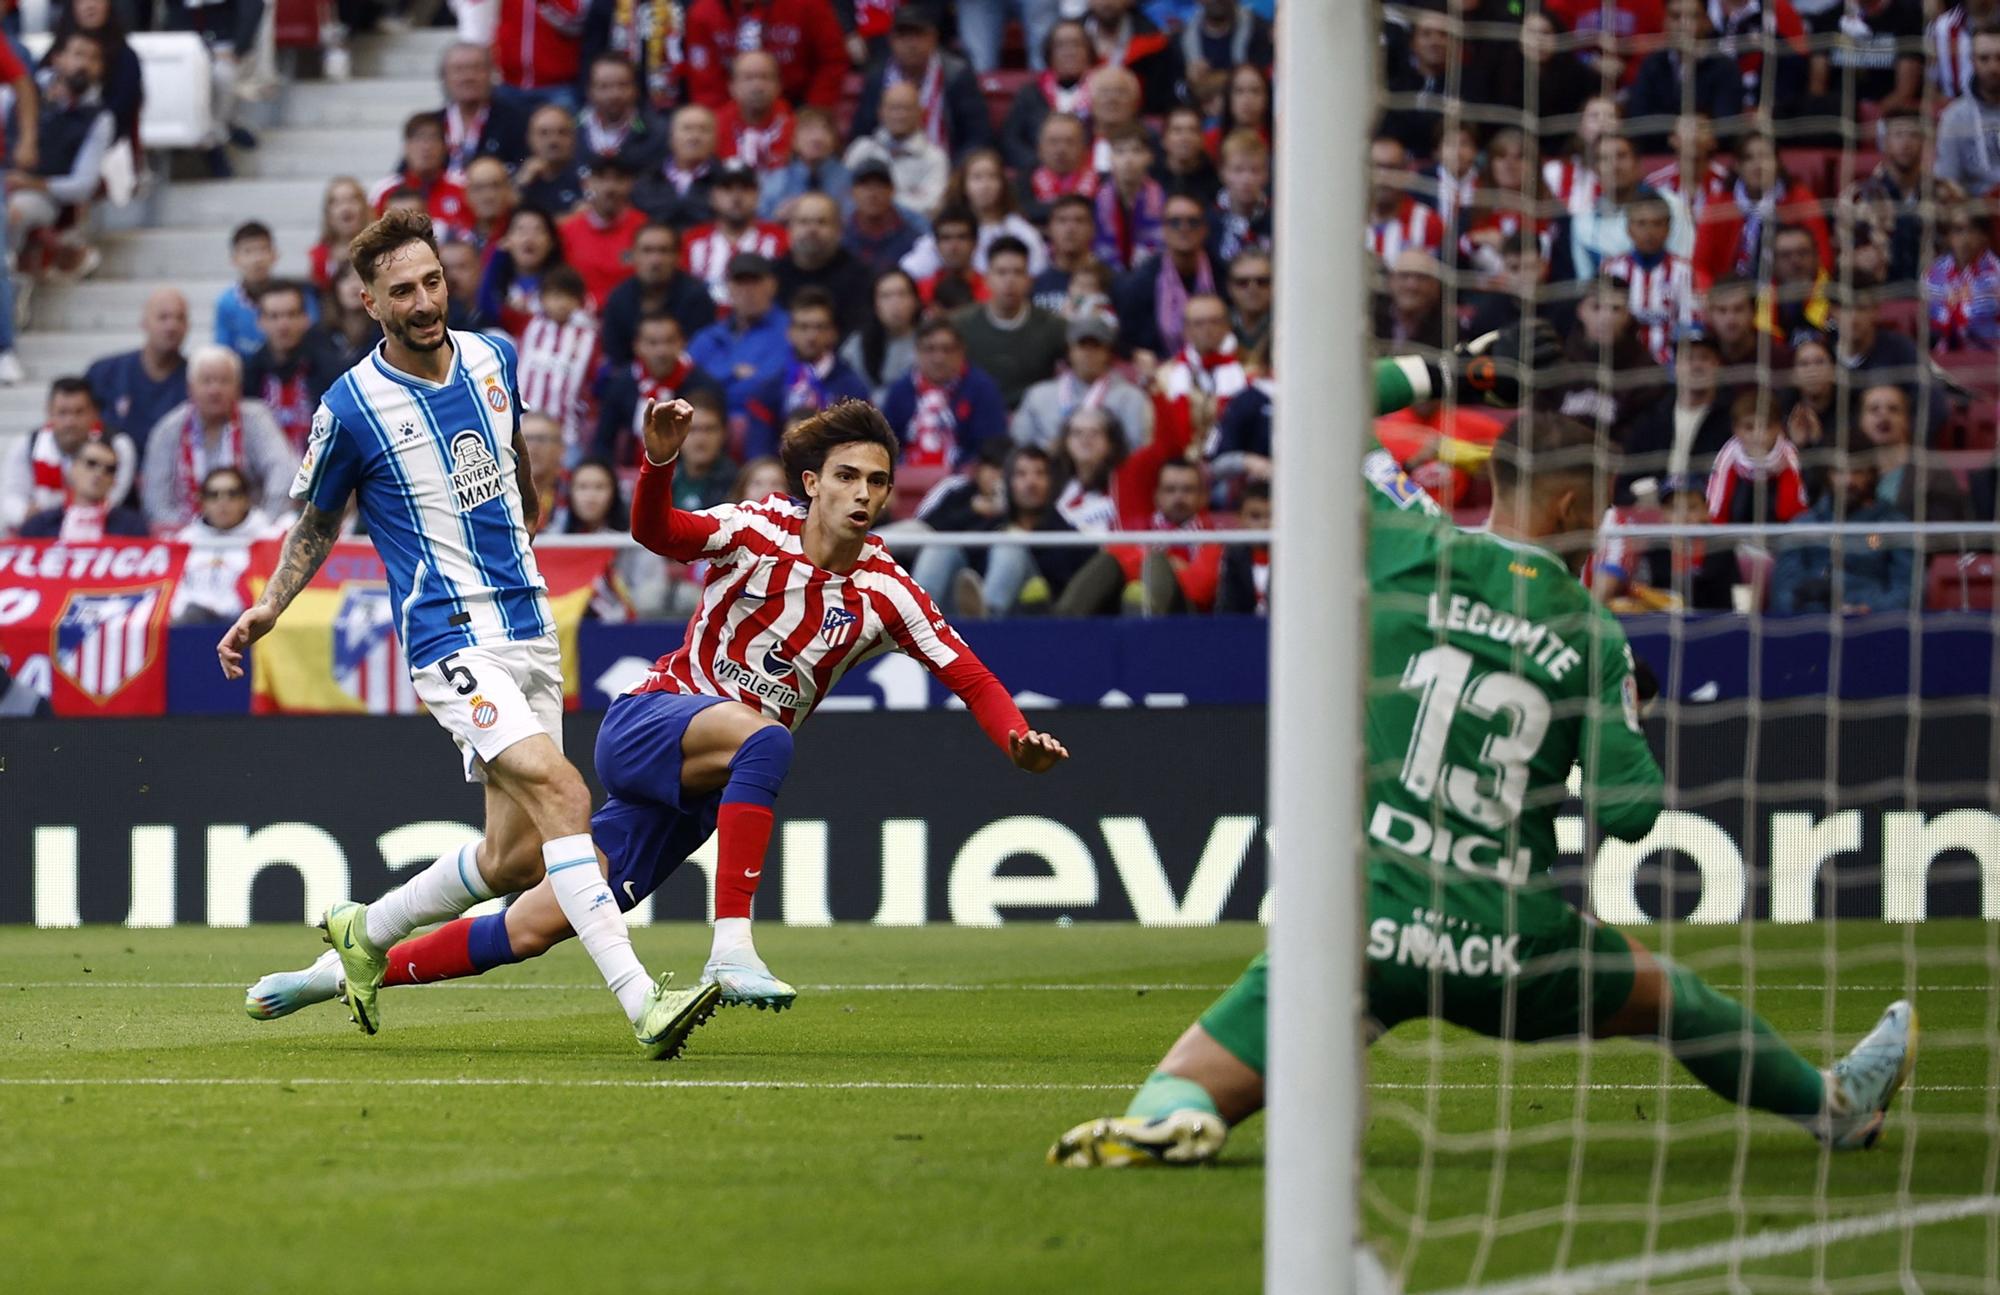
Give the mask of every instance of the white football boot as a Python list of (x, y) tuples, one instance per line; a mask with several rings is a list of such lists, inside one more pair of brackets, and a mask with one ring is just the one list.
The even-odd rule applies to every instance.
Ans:
[(327, 950), (305, 969), (267, 974), (251, 986), (246, 994), (245, 1011), (253, 1020), (274, 1020), (291, 1014), (305, 1007), (337, 998), (341, 990), (341, 963), (337, 952)]
[(753, 1005), (760, 1009), (782, 1011), (793, 1005), (797, 994), (794, 987), (776, 978), (754, 953), (745, 948), (724, 958), (709, 960), (702, 973), (701, 984), (715, 984), (721, 991), (721, 1006)]
[(1886, 1110), (1913, 1069), (1917, 1053), (1919, 1029), (1913, 1004), (1900, 1000), (1891, 1004), (1868, 1034), (1827, 1072), (1828, 1110), (1807, 1126), (1815, 1135), (1835, 1150), (1865, 1149), (1874, 1145), (1883, 1127)]

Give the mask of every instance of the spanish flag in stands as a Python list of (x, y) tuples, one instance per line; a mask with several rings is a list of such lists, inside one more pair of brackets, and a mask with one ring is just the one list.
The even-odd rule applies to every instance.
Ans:
[[(274, 629), (252, 648), (253, 713), (412, 714), (421, 710), (396, 631), (396, 611), (382, 562), (370, 542), (337, 542), (313, 581), (300, 592)], [(615, 549), (539, 549), (535, 559), (547, 585), (563, 658), (566, 706), (574, 710), (580, 703), (577, 646), (578, 626), (592, 600), (593, 587), (615, 556)], [(249, 580), (252, 596), (258, 596), (275, 567), (282, 541), (270, 539), (254, 546)]]

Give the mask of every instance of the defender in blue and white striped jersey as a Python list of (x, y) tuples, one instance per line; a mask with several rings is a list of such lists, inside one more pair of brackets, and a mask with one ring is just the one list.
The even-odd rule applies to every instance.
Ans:
[(368, 311), (383, 327), (385, 341), (329, 389), (318, 411), (292, 495), (305, 503), (267, 588), (217, 645), (225, 675), (241, 677), (244, 650), (271, 627), (324, 561), (353, 495), (388, 571), (401, 637), (418, 695), (462, 750), (467, 778), (486, 787), (486, 830), (481, 842), (447, 854), (374, 904), (335, 904), (321, 922), (339, 964), (314, 964), (321, 973), (344, 978), (344, 999), (365, 1033), (377, 1029), (376, 995), (386, 968), (385, 951), (417, 927), (456, 916), (484, 898), (531, 888), (547, 876), (563, 910), (653, 1056), (669, 1056), (716, 1005), (714, 987), (673, 994), (650, 980), (636, 957), (589, 834), (590, 793), (561, 751), (562, 675), (554, 621), (530, 545), (538, 500), (527, 477), (514, 347), (505, 341), (446, 329), (447, 291), (429, 219), (421, 212), (394, 212), (363, 230), (349, 247)]

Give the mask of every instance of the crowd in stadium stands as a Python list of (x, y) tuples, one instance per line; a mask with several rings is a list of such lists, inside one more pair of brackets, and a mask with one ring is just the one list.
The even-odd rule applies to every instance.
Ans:
[[(1860, 611), (1991, 604), (1991, 558), (1970, 559), (1979, 537), (1869, 535), (1880, 523), (1985, 521), (1994, 518), (1996, 397), (2000, 397), (2000, 261), (1991, 250), (2000, 174), (2000, 3), (1981, 0), (1931, 10), (1919, 0), (1451, 0), (1393, 10), (1384, 49), (1388, 106), (1373, 141), (1369, 244), (1382, 273), (1375, 334), (1385, 351), (1442, 348), (1526, 317), (1546, 319), (1562, 338), (1564, 364), (1541, 375), (1536, 399), (1598, 427), (1611, 520), (1635, 523), (1858, 523), (1857, 536), (1606, 542), (1592, 560), (1591, 582), (1614, 607)], [(1461, 517), (1479, 516), (1487, 487), (1476, 470), (1500, 425), (1476, 409), (1429, 407), (1380, 421), (1379, 435)], [(1989, 584), (1974, 590), (1962, 574), (1975, 567)]]
[[(271, 229), (248, 220), (230, 241), (239, 280), (218, 304), (215, 343), (186, 357), (187, 303), (165, 291), (146, 305), (143, 345), (58, 386), (21, 463), (0, 465), (0, 522), (91, 534), (129, 498), (155, 533), (266, 534), (324, 388), (380, 338), (343, 251), (361, 225), (392, 206), (427, 210), (440, 234), (456, 327), (504, 331), (519, 345), (528, 448), (546, 532), (620, 530), (648, 399), (685, 396), (698, 412), (675, 488), (688, 508), (783, 488), (773, 455), (786, 425), (848, 395), (877, 401), (903, 439), (895, 511), (900, 524), (954, 530), (1208, 529), (1269, 522), (1273, 122), (1271, 0), (759, 0), (502, 0), (492, 46), (455, 44), (441, 58), (441, 106), (408, 119), (390, 173), (329, 183), (307, 284), (276, 279)], [(1952, 521), (1993, 517), (1996, 397), (2000, 397), (2000, 260), (1990, 248), (2000, 159), (2000, 1), (1974, 0), (1927, 19), (1922, 0), (1432, 0), (1387, 8), (1366, 246), (1380, 267), (1373, 328), (1383, 353), (1440, 349), (1532, 316), (1557, 328), (1564, 361), (1538, 377), (1535, 398), (1598, 426), (1612, 517), (1635, 522)], [(1890, 608), (1940, 602), (1936, 561), (1964, 545), (1941, 537), (1868, 543), (1608, 542), (1590, 576), (1615, 607)], [(1269, 563), (1250, 545), (1164, 548), (913, 548), (916, 577), (960, 613), (1264, 610)], [(10, 238), (55, 221), (74, 153), (105, 132), (60, 105), (122, 102), (105, 79), (120, 47), (103, 0), (72, 0), (63, 25), (101, 36), (51, 51), (38, 186), (10, 187)], [(1478, 408), (1429, 404), (1377, 422), (1378, 437), (1466, 520), (1484, 510), (1483, 454), (1501, 424)], [(669, 615), (688, 606), (686, 581), (641, 552), (623, 559), (600, 616)], [(108, 497), (70, 481), (94, 424), (118, 461)]]

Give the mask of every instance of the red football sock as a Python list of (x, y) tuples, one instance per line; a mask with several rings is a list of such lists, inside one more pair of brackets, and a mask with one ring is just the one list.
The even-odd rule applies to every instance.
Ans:
[(718, 817), (718, 859), (715, 877), (715, 918), (750, 918), (751, 902), (761, 876), (774, 818), (770, 807), (750, 803), (732, 802), (721, 805)]
[(478, 974), (469, 950), (469, 936), (476, 918), (459, 918), (425, 935), (407, 939), (395, 945), (387, 955), (388, 966), (383, 982), (384, 987), (427, 983), (471, 976)]

